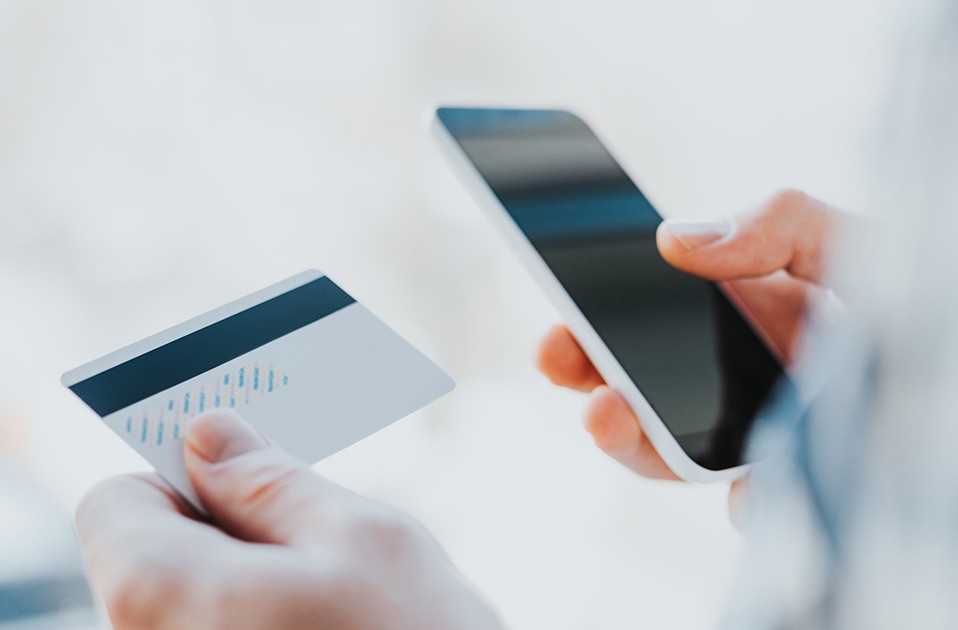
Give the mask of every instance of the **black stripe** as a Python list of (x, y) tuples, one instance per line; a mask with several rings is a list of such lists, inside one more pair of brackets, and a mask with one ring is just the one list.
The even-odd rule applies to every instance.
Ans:
[(187, 380), (314, 322), (355, 302), (353, 298), (326, 277), (322, 277), (178, 339), (75, 384), (69, 388), (97, 413), (103, 417)]

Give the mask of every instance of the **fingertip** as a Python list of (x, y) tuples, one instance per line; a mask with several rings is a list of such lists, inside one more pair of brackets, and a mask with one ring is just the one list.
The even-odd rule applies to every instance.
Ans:
[(675, 235), (669, 227), (667, 221), (663, 221), (658, 227), (656, 231), (656, 242), (659, 253), (667, 262), (674, 265), (677, 261), (681, 261), (688, 250)]
[(185, 438), (187, 442), (202, 439), (205, 435), (216, 432), (223, 423), (233, 424), (234, 423), (245, 423), (241, 416), (233, 409), (224, 407), (211, 410), (200, 414), (194, 417), (187, 423), (185, 431)]
[(604, 452), (615, 455), (633, 452), (643, 436), (635, 415), (622, 396), (617, 392), (604, 386), (596, 389), (591, 396), (585, 414), (585, 426), (596, 444)]
[(553, 384), (583, 391), (590, 391), (604, 382), (572, 334), (565, 326), (556, 325), (544, 337), (537, 348), (535, 360), (537, 367)]
[(699, 220), (673, 219), (666, 219), (657, 227), (656, 238), (662, 255), (680, 256), (693, 253), (702, 248), (721, 242), (732, 234), (732, 225), (728, 220), (722, 219)]
[(563, 342), (562, 338), (567, 331), (565, 327), (557, 324), (552, 327), (541, 340), (538, 345), (535, 352), (535, 364), (540, 371), (551, 379), (551, 375), (554, 373), (557, 361), (557, 351)]
[(729, 516), (732, 523), (737, 529), (742, 529), (745, 517), (745, 512), (749, 499), (750, 492), (749, 483), (749, 478), (746, 476), (732, 482), (729, 488), (728, 501)]

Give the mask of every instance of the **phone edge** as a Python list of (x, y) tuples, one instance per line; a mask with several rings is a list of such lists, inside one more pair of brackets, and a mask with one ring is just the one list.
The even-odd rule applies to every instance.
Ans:
[(684, 480), (699, 483), (708, 483), (734, 480), (744, 475), (749, 468), (748, 463), (716, 471), (700, 466), (684, 450), (641, 392), (622, 367), (528, 239), (516, 224), (454, 138), (439, 118), (440, 105), (429, 109), (425, 118), (429, 129), (449, 165), (475, 202), (503, 236), (510, 249), (532, 276), (564, 319), (587, 355), (610, 387), (621, 393), (636, 414), (648, 438), (667, 465), (675, 474)]

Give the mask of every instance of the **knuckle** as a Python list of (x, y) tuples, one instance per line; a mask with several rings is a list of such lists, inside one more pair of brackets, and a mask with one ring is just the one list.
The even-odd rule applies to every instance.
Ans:
[(103, 506), (117, 490), (126, 486), (128, 482), (127, 478), (123, 476), (117, 476), (100, 481), (86, 493), (77, 506), (75, 513), (75, 520), (78, 529), (82, 534), (89, 519), (101, 510)]
[(300, 482), (304, 475), (308, 473), (308, 469), (300, 465), (292, 465), (285, 461), (264, 461), (256, 466), (250, 473), (253, 480), (238, 499), (244, 507), (255, 510), (274, 503), (285, 495), (289, 496), (291, 488)]
[(765, 204), (762, 214), (774, 218), (783, 218), (789, 216), (802, 209), (806, 204), (808, 200), (808, 195), (800, 190), (792, 188), (786, 188), (775, 193)]
[(414, 556), (421, 547), (424, 537), (422, 528), (412, 517), (384, 508), (379, 508), (365, 513), (356, 518), (352, 528), (353, 538), (361, 547), (369, 549), (378, 556), (388, 561), (397, 561)]
[(204, 561), (198, 561), (196, 556), (187, 558), (181, 555), (172, 555), (158, 550), (145, 554), (133, 555), (123, 571), (118, 572), (111, 584), (101, 590), (111, 622), (117, 630), (148, 628), (171, 628), (184, 627), (184, 623), (194, 624), (186, 627), (223, 628), (231, 627), (229, 620), (236, 602), (244, 600), (236, 596), (238, 579), (242, 573), (224, 571), (220, 564), (208, 558)]
[(99, 487), (103, 482), (100, 483), (82, 497), (76, 508), (74, 515), (74, 521), (81, 543), (85, 543), (87, 533), (88, 529), (87, 525), (92, 514), (96, 513), (101, 491)]
[(161, 626), (169, 610), (174, 610), (184, 605), (183, 599), (191, 592), (192, 581), (189, 574), (176, 570), (169, 561), (155, 555), (151, 557), (140, 557), (136, 563), (130, 563), (127, 570), (121, 572), (110, 586), (103, 589), (102, 594), (112, 622), (116, 628), (153, 628)]

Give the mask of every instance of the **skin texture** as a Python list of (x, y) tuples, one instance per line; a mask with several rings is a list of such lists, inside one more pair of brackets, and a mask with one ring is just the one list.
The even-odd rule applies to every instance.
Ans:
[(203, 518), (182, 501), (155, 475), (129, 475), (107, 480), (92, 490), (78, 508), (76, 524), (91, 582), (102, 597), (114, 626), (120, 630), (147, 628), (499, 628), (498, 620), (453, 567), (435, 541), (413, 519), (322, 479), (307, 466), (278, 449), (234, 413), (215, 412), (196, 419), (188, 429), (185, 451), (187, 468), (196, 489), (210, 515)]
[[(823, 278), (828, 262), (827, 249), (839, 230), (847, 229), (852, 221), (850, 217), (799, 191), (785, 190), (768, 199), (754, 214), (723, 222), (664, 222), (659, 228), (656, 237), (659, 250), (664, 259), (678, 269), (712, 280), (724, 282), (744, 304), (786, 361), (792, 361), (800, 339), (805, 313)], [(606, 387), (604, 381), (567, 328), (557, 325), (541, 340), (536, 357), (537, 366), (554, 384), (590, 394), (583, 422), (599, 448), (639, 475), (655, 479), (678, 479), (647, 439), (636, 416), (620, 394)], [(738, 513), (747, 480), (740, 480), (732, 484), (729, 501), (733, 521)]]

